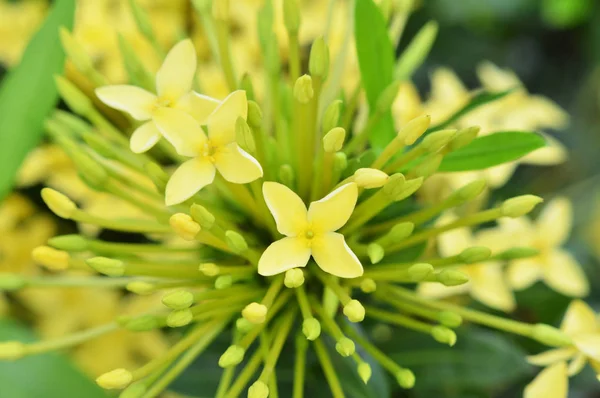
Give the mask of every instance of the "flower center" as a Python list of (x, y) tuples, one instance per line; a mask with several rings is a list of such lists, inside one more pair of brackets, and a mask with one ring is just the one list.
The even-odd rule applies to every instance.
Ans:
[(313, 238), (314, 236), (314, 232), (310, 229), (305, 232), (305, 238), (309, 239), (309, 240)]
[(156, 104), (157, 107), (169, 107), (173, 105), (174, 103), (171, 99), (162, 97), (161, 97), (157, 99)]
[(217, 147), (210, 142), (210, 140), (207, 140), (202, 146), (200, 152), (202, 156), (207, 158), (212, 162), (214, 162), (214, 156), (216, 152), (217, 148)]

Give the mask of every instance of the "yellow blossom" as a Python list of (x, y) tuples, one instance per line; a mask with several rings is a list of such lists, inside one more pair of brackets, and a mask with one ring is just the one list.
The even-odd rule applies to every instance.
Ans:
[[(137, 128), (132, 134), (130, 144), (132, 151), (139, 153), (147, 151), (160, 139), (161, 134), (154, 121), (156, 113), (162, 109), (177, 109), (181, 114), (186, 113), (191, 115), (200, 123), (205, 123), (207, 116), (219, 105), (218, 101), (192, 91), (193, 82), (196, 71), (196, 54), (192, 41), (187, 39), (176, 44), (167, 55), (161, 67), (156, 75), (156, 95), (142, 88), (129, 85), (120, 85), (106, 86), (96, 89), (96, 94), (103, 102), (112, 107), (128, 113), (135, 119), (141, 121), (148, 121)], [(177, 129), (173, 125), (170, 129)]]
[(238, 90), (230, 94), (214, 111), (207, 119), (208, 137), (204, 132), (201, 126), (190, 116), (177, 110), (167, 109), (162, 109), (156, 112), (156, 121), (164, 135), (168, 136), (179, 154), (194, 158), (183, 163), (172, 175), (166, 187), (165, 199), (167, 206), (180, 203), (188, 199), (205, 186), (213, 182), (217, 169), (225, 180), (238, 184), (249, 183), (263, 176), (262, 167), (254, 158), (238, 146), (236, 139), (235, 125), (238, 118), (247, 119), (247, 100), (245, 91)]
[(268, 207), (276, 221), (278, 231), (286, 237), (271, 244), (261, 256), (258, 266), (258, 272), (262, 275), (266, 276), (278, 274), (297, 267), (305, 267), (312, 255), (316, 263), (323, 271), (339, 277), (348, 278), (354, 278), (363, 275), (362, 265), (356, 256), (347, 245), (343, 235), (335, 232), (343, 226), (349, 219), (355, 207), (358, 195), (358, 186), (354, 183), (348, 183), (338, 188), (322, 199), (311, 203), (308, 210), (298, 195), (282, 184), (271, 182), (265, 182), (263, 186), (263, 193)]
[(547, 398), (567, 398), (568, 390), (568, 386), (567, 367), (565, 363), (561, 361), (545, 369), (537, 375), (537, 376), (525, 389), (523, 397), (526, 398), (538, 398), (542, 397)]

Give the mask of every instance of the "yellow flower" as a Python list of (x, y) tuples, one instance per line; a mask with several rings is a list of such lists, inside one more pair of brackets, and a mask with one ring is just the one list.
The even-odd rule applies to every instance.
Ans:
[(525, 389), (523, 397), (526, 398), (567, 398), (568, 390), (568, 385), (567, 368), (565, 362), (558, 362), (539, 373), (536, 377)]
[[(595, 371), (600, 381), (600, 327), (596, 313), (584, 302), (580, 300), (574, 300), (569, 306), (563, 319), (560, 329), (573, 340), (573, 345), (549, 350), (527, 358), (530, 363), (539, 366), (548, 366), (525, 390), (532, 389), (537, 391), (544, 373), (553, 373), (555, 377), (546, 377), (544, 383), (548, 388), (552, 387), (556, 388), (567, 385), (569, 376), (573, 376), (580, 372), (587, 362)], [(566, 397), (566, 392), (561, 395), (548, 395), (552, 397)], [(566, 361), (570, 361), (567, 368)], [(534, 397), (534, 395), (525, 395), (529, 397)], [(545, 397), (546, 395), (535, 395)]]
[(235, 125), (238, 118), (247, 119), (247, 100), (245, 91), (239, 90), (230, 94), (207, 118), (208, 137), (195, 119), (179, 110), (163, 108), (155, 112), (155, 120), (162, 133), (167, 136), (179, 154), (194, 158), (185, 162), (173, 173), (166, 187), (165, 199), (167, 206), (180, 203), (188, 199), (205, 186), (213, 182), (217, 169), (225, 180), (238, 184), (248, 183), (262, 177), (263, 173), (261, 165), (250, 155), (238, 146), (236, 139)]
[(342, 234), (334, 232), (341, 228), (349, 219), (357, 202), (358, 194), (358, 186), (354, 183), (348, 183), (338, 188), (322, 199), (311, 203), (308, 210), (298, 195), (284, 185), (273, 182), (264, 182), (263, 187), (263, 193), (268, 207), (276, 221), (278, 231), (286, 236), (270, 245), (261, 256), (258, 266), (259, 275), (268, 276), (278, 274), (297, 267), (305, 267), (312, 255), (316, 263), (323, 271), (336, 276), (346, 278), (354, 278), (363, 275), (362, 265), (356, 256), (347, 245)]
[(126, 85), (118, 85), (106, 86), (96, 89), (96, 94), (103, 102), (112, 107), (128, 113), (136, 120), (148, 121), (137, 128), (132, 134), (130, 144), (132, 151), (138, 153), (147, 151), (160, 139), (161, 133), (154, 122), (155, 114), (162, 109), (178, 109), (180, 114), (188, 113), (193, 116), (198, 123), (205, 123), (208, 116), (219, 105), (218, 101), (192, 91), (197, 62), (195, 50), (192, 41), (187, 39), (180, 42), (170, 50), (156, 76), (156, 95), (136, 86)]
[(525, 289), (537, 281), (542, 280), (550, 287), (558, 292), (568, 296), (581, 297), (588, 295), (589, 285), (586, 277), (576, 259), (567, 251), (560, 247), (568, 238), (572, 223), (572, 206), (568, 199), (560, 197), (550, 201), (535, 222), (531, 222), (528, 218), (508, 219), (499, 220), (500, 227), (505, 233), (507, 241), (519, 246), (535, 247), (540, 252), (538, 256), (524, 259), (515, 260), (508, 266), (508, 278), (512, 287), (517, 290)]
[[(512, 311), (515, 307), (515, 300), (509, 285), (505, 279), (501, 261), (489, 261), (456, 267), (456, 269), (467, 274), (471, 281), (458, 286), (445, 286), (439, 283), (422, 283), (418, 290), (420, 294), (431, 297), (446, 297), (461, 294), (468, 294), (474, 299), (492, 308), (508, 312)], [(495, 247), (497, 235), (492, 231), (483, 231), (474, 235), (469, 228), (458, 228), (440, 235), (437, 242), (440, 255), (447, 257), (455, 255), (468, 248), (476, 246)], [(444, 225), (457, 220), (455, 215), (448, 213), (439, 218), (440, 225)]]

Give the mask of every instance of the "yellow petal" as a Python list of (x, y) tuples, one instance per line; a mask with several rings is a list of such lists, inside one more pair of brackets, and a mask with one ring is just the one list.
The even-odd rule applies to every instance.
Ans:
[(180, 203), (188, 199), (205, 186), (213, 182), (215, 174), (215, 167), (211, 162), (205, 159), (198, 158), (194, 158), (183, 163), (173, 174), (167, 183), (165, 195), (166, 206), (169, 206)]
[(275, 275), (297, 267), (305, 267), (309, 260), (311, 251), (305, 239), (293, 237), (287, 237), (272, 243), (265, 251), (259, 260), (258, 267), (258, 272), (260, 275), (267, 276)]
[(484, 61), (477, 66), (477, 75), (483, 86), (487, 89), (493, 91), (503, 91), (513, 89), (522, 85), (521, 81), (518, 78), (515, 73), (508, 69), (502, 69), (488, 61)]
[(246, 119), (247, 115), (247, 107), (248, 109), (246, 94), (244, 90), (237, 90), (226, 97), (223, 101), (208, 118), (208, 134), (211, 141), (220, 147), (236, 141), (235, 126), (237, 118), (240, 117)]
[(114, 85), (96, 88), (95, 92), (100, 100), (111, 107), (125, 112), (131, 115), (135, 120), (146, 120), (151, 119), (153, 107), (156, 101), (155, 95), (139, 87), (127, 85)]
[(548, 246), (561, 246), (567, 239), (571, 230), (572, 224), (572, 204), (567, 198), (559, 197), (549, 202), (543, 209), (537, 221), (537, 227), (539, 236), (543, 239)]
[(573, 337), (573, 341), (578, 350), (583, 353), (588, 357), (596, 361), (600, 361), (600, 332), (596, 332), (598, 333), (579, 335)]
[(358, 196), (358, 188), (356, 183), (348, 183), (338, 188), (320, 200), (311, 203), (308, 212), (308, 219), (312, 224), (313, 230), (321, 232), (326, 232), (335, 231), (342, 227), (349, 219), (355, 207)]
[(515, 260), (507, 267), (507, 278), (511, 286), (515, 290), (522, 290), (526, 289), (542, 278), (543, 274), (543, 268), (538, 259), (534, 258), (531, 259), (527, 258), (525, 259)]
[(174, 101), (191, 91), (194, 77), (196, 72), (197, 60), (194, 45), (190, 39), (186, 39), (176, 44), (168, 53), (156, 76), (156, 84), (157, 92), (160, 97), (167, 98)]
[(344, 278), (355, 278), (363, 275), (363, 268), (360, 262), (356, 256), (347, 245), (342, 234), (331, 232), (315, 236), (312, 240), (312, 254), (318, 266), (324, 271), (332, 275)]
[(242, 184), (249, 183), (263, 176), (263, 172), (262, 167), (256, 159), (242, 149), (236, 143), (232, 143), (220, 148), (214, 156), (215, 160), (214, 162), (217, 169), (225, 180), (233, 183)]
[(277, 228), (280, 233), (287, 236), (295, 236), (303, 232), (307, 225), (307, 209), (299, 196), (285, 185), (274, 182), (265, 182), (262, 189), (264, 198), (267, 205), (276, 222)]
[(562, 361), (566, 361), (575, 356), (577, 353), (576, 349), (572, 347), (567, 347), (565, 348), (560, 348), (548, 350), (536, 355), (527, 356), (526, 358), (529, 363), (533, 365), (540, 366), (548, 366), (556, 363)]
[(566, 311), (561, 324), (561, 330), (570, 336), (578, 334), (585, 334), (594, 332), (598, 329), (596, 314), (590, 306), (582, 300), (577, 299), (572, 301)]
[(206, 135), (196, 120), (191, 116), (181, 110), (170, 108), (160, 108), (155, 111), (153, 115), (153, 119), (162, 134), (175, 148), (177, 152), (181, 155), (190, 157), (199, 155), (202, 151), (204, 145), (207, 141)]
[(175, 108), (179, 109), (194, 117), (199, 124), (204, 125), (206, 124), (209, 116), (216, 108), (220, 103), (219, 101), (211, 97), (191, 91), (185, 95), (176, 103)]
[[(459, 254), (461, 251), (474, 245), (474, 240), (470, 229), (465, 227), (461, 228), (457, 228), (447, 232), (440, 234), (437, 240), (439, 254), (445, 257)], [(456, 221), (456, 217), (452, 212), (447, 212), (440, 217), (436, 223), (439, 226), (446, 225)]]
[(133, 133), (130, 139), (130, 149), (135, 153), (142, 153), (147, 151), (151, 148), (157, 143), (161, 136), (160, 132), (153, 121), (150, 121), (143, 124), (136, 129)]
[(580, 266), (572, 255), (566, 251), (558, 249), (551, 252), (547, 257), (547, 263), (544, 268), (544, 280), (549, 287), (562, 294), (573, 297), (585, 297), (589, 292), (589, 285), (587, 279)]
[(510, 179), (514, 173), (517, 167), (518, 163), (516, 162), (511, 162), (489, 168), (483, 171), (486, 177), (490, 188), (497, 188), (505, 185)]
[(569, 377), (571, 377), (581, 372), (581, 371), (585, 366), (587, 362), (587, 359), (585, 355), (580, 353), (579, 355), (578, 355), (569, 363), (568, 368), (568, 373)]
[(546, 146), (538, 149), (521, 158), (519, 162), (523, 163), (544, 166), (560, 164), (566, 161), (568, 157), (568, 151), (564, 145), (557, 140), (546, 134), (542, 134), (546, 142)]
[(505, 281), (501, 264), (490, 262), (477, 265), (477, 272), (470, 273), (471, 279), (471, 294), (474, 298), (487, 306), (507, 312), (514, 310), (516, 304), (512, 292)]
[(539, 373), (536, 377), (530, 384), (526, 386), (523, 397), (526, 398), (567, 398), (568, 390), (568, 382), (567, 367), (565, 362), (559, 362), (545, 369)]

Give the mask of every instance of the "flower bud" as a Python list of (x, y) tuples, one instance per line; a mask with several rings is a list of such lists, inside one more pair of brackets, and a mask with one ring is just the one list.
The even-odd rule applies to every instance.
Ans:
[(504, 201), (501, 207), (502, 215), (506, 217), (517, 218), (525, 215), (532, 211), (534, 207), (543, 201), (543, 199), (537, 196), (533, 195), (524, 195), (516, 197)]
[(524, 258), (531, 257), (539, 255), (540, 251), (537, 249), (529, 247), (513, 247), (493, 257), (496, 259), (505, 260), (512, 260)]
[(343, 146), (346, 132), (342, 127), (335, 127), (327, 132), (323, 138), (323, 148), (326, 153), (333, 153), (341, 150)]
[(143, 281), (134, 281), (127, 284), (126, 289), (131, 292), (140, 295), (148, 295), (152, 294), (155, 290), (155, 285), (151, 283)]
[(403, 187), (406, 181), (404, 175), (400, 173), (397, 173), (390, 176), (389, 177), (382, 189), (383, 193), (393, 199), (403, 191)]
[(372, 264), (376, 264), (382, 260), (385, 255), (385, 251), (383, 247), (380, 245), (376, 243), (370, 243), (367, 247), (367, 253)]
[(430, 153), (436, 152), (447, 144), (456, 136), (457, 130), (453, 129), (447, 130), (442, 130), (431, 133), (424, 138), (420, 145), (421, 148), (427, 152)]
[(398, 137), (402, 137), (404, 145), (413, 145), (426, 131), (429, 126), (432, 118), (428, 115), (423, 115), (409, 121), (406, 125), (402, 127), (398, 133)]
[(264, 305), (256, 302), (252, 302), (245, 307), (242, 311), (242, 316), (252, 324), (261, 324), (265, 322), (268, 311), (268, 308)]
[(355, 352), (355, 346), (354, 342), (350, 339), (346, 337), (341, 337), (337, 342), (335, 347), (337, 352), (342, 356), (344, 357), (348, 357), (354, 354)]
[(388, 234), (392, 242), (396, 243), (401, 241), (409, 237), (413, 233), (414, 229), (414, 223), (410, 222), (403, 222), (397, 224), (393, 226)]
[(180, 237), (188, 241), (194, 241), (196, 236), (201, 230), (201, 226), (196, 222), (188, 215), (184, 213), (176, 213), (171, 216), (169, 221), (171, 226), (176, 234)]
[(237, 254), (240, 254), (244, 252), (249, 248), (246, 241), (242, 235), (232, 230), (225, 231), (226, 242), (229, 248)]
[(40, 246), (33, 249), (32, 253), (32, 257), (34, 261), (38, 264), (43, 266), (48, 269), (54, 271), (60, 271), (68, 269), (69, 265), (70, 256), (68, 252), (60, 250), (57, 250), (51, 247), (47, 246)]
[(200, 225), (200, 227), (205, 229), (210, 230), (214, 224), (215, 220), (215, 216), (204, 207), (198, 204), (193, 203), (190, 209), (190, 213), (191, 217), (194, 221)]
[(440, 272), (436, 275), (436, 280), (441, 283), (445, 286), (456, 286), (464, 284), (469, 282), (469, 276), (463, 272), (456, 270), (451, 269), (447, 269)]
[(99, 273), (109, 276), (114, 277), (119, 277), (124, 275), (125, 271), (125, 266), (123, 261), (116, 259), (112, 259), (104, 257), (95, 257), (85, 260), (86, 264), (88, 265)]
[(94, 109), (91, 99), (84, 94), (78, 87), (63, 76), (55, 76), (54, 78), (56, 86), (61, 97), (67, 104), (69, 108), (79, 115), (86, 115)]
[(41, 195), (43, 200), (53, 213), (62, 218), (66, 219), (70, 219), (77, 209), (77, 207), (74, 202), (70, 200), (67, 196), (57, 191), (50, 188), (43, 188), (41, 191)]
[(71, 33), (62, 25), (59, 30), (61, 43), (67, 57), (75, 66), (78, 70), (84, 73), (93, 70), (93, 65), (92, 61), (79, 41), (75, 39)]
[(348, 163), (346, 154), (342, 152), (336, 152), (334, 156), (333, 169), (334, 173), (338, 175), (342, 173), (347, 167)]
[(322, 124), (322, 131), (329, 131), (337, 126), (339, 121), (339, 117), (341, 112), (342, 100), (335, 100), (327, 107), (323, 115)]
[(468, 248), (462, 251), (459, 255), (461, 261), (467, 264), (472, 264), (482, 262), (490, 258), (491, 254), (490, 248), (478, 246), (480, 247), (474, 247)]
[(454, 328), (455, 328), (459, 327), (462, 323), (462, 317), (456, 313), (451, 311), (442, 311), (438, 313), (438, 321), (443, 325), (447, 327)]
[(222, 275), (218, 277), (216, 277), (215, 284), (214, 283), (215, 289), (220, 290), (225, 289), (229, 287), (233, 284), (233, 279), (231, 275)]
[(300, 10), (299, 9), (298, 0), (283, 0), (283, 9), (284, 23), (287, 30), (290, 34), (297, 34), (299, 29), (301, 18)]
[(255, 98), (255, 93), (254, 88), (251, 77), (248, 73), (244, 73), (241, 78), (240, 81), (240, 89), (246, 91), (247, 97), (248, 99), (252, 99)]
[(408, 180), (402, 185), (398, 193), (394, 196), (393, 201), (400, 201), (412, 195), (422, 186), (424, 179), (423, 177), (419, 177), (414, 179)]
[(178, 290), (168, 293), (162, 297), (162, 303), (169, 308), (175, 310), (182, 310), (190, 307), (194, 302), (194, 295), (190, 292), (186, 290)]
[(109, 175), (103, 166), (95, 160), (80, 150), (79, 149), (70, 153), (70, 157), (83, 180), (93, 187), (98, 188), (102, 188), (109, 178)]
[(279, 179), (281, 183), (291, 188), (294, 184), (294, 172), (292, 166), (288, 164), (284, 164), (280, 166), (279, 171)]
[(457, 337), (454, 331), (444, 326), (434, 326), (431, 331), (431, 334), (434, 339), (440, 343), (447, 344), (452, 347), (456, 342)]
[(570, 345), (572, 344), (572, 339), (560, 330), (552, 326), (545, 324), (538, 323), (532, 326), (532, 333), (531, 337), (536, 340), (546, 345), (556, 347), (560, 347)]
[(133, 376), (131, 372), (123, 368), (119, 368), (103, 374), (96, 379), (96, 383), (101, 387), (105, 389), (122, 389), (128, 386), (133, 380)]
[(343, 312), (350, 322), (354, 322), (355, 323), (363, 321), (365, 316), (365, 310), (362, 304), (357, 300), (353, 299), (346, 304), (343, 308)]
[(255, 325), (246, 319), (242, 317), (241, 317), (236, 320), (236, 327), (240, 332), (245, 333), (249, 332)]
[(216, 276), (220, 274), (220, 270), (219, 266), (214, 263), (201, 263), (199, 267), (199, 271), (203, 273), (205, 276), (212, 277)]
[(419, 282), (423, 281), (430, 275), (434, 272), (434, 268), (431, 264), (425, 263), (418, 263), (409, 267), (407, 271), (410, 279), (414, 282)]
[(372, 370), (370, 365), (366, 362), (361, 362), (358, 366), (357, 370), (360, 377), (362, 381), (366, 384), (367, 384), (370, 379), (372, 374)]
[(185, 326), (192, 322), (193, 318), (193, 314), (189, 308), (188, 309), (176, 310), (172, 311), (167, 317), (166, 322), (167, 326), (172, 328), (181, 327)]
[(267, 398), (269, 395), (269, 389), (267, 385), (263, 382), (259, 380), (252, 384), (248, 390), (248, 398)]
[(365, 278), (361, 281), (360, 288), (364, 293), (372, 293), (376, 291), (377, 287), (376, 283), (373, 279), (369, 278)]
[(0, 360), (16, 360), (21, 358), (26, 355), (27, 348), (26, 345), (21, 342), (17, 341), (7, 341), (3, 342), (0, 342)]
[(455, 151), (464, 147), (471, 143), (477, 136), (480, 130), (479, 126), (472, 126), (459, 130), (454, 138), (450, 142), (448, 145), (448, 149), (451, 151)]
[(138, 382), (130, 385), (124, 390), (123, 390), (119, 396), (119, 398), (140, 398), (145, 394), (147, 390), (147, 386), (142, 382)]
[(318, 77), (324, 80), (328, 74), (329, 68), (329, 50), (327, 45), (322, 37), (318, 37), (313, 43), (311, 47), (310, 55), (309, 60), (309, 73), (313, 76)]
[(363, 188), (368, 189), (378, 188), (384, 186), (388, 181), (390, 177), (384, 172), (380, 170), (371, 168), (360, 168), (355, 171), (354, 176), (354, 181), (358, 186)]
[(128, 330), (136, 332), (141, 332), (148, 331), (156, 329), (160, 327), (159, 323), (156, 317), (148, 314), (134, 317), (126, 320), (121, 325)]
[(140, 32), (147, 38), (153, 37), (153, 33), (152, 26), (150, 22), (149, 17), (146, 11), (138, 4), (136, 0), (130, 0), (129, 3), (136, 25)]
[(0, 273), (0, 291), (11, 291), (18, 290), (26, 286), (26, 280), (22, 277), (20, 275), (8, 273)]
[(253, 154), (256, 150), (256, 146), (254, 138), (251, 131), (250, 127), (244, 118), (240, 116), (236, 121), (235, 128), (236, 136), (236, 140), (239, 145), (245, 150)]
[(70, 252), (80, 252), (84, 251), (88, 249), (88, 240), (81, 235), (73, 234), (65, 235), (53, 237), (48, 240), (49, 245), (56, 249), (62, 250)]
[(431, 155), (426, 158), (419, 164), (412, 169), (412, 173), (417, 177), (427, 178), (434, 174), (439, 168), (443, 159), (443, 155), (437, 153), (432, 155)]
[(487, 186), (487, 182), (485, 178), (481, 178), (473, 181), (463, 186), (453, 193), (452, 193), (448, 199), (452, 203), (461, 204), (470, 201), (474, 199), (478, 196), (484, 191)]
[(248, 110), (247, 121), (250, 127), (254, 129), (259, 129), (262, 125), (262, 120), (263, 116), (259, 105), (254, 101), (249, 100), (248, 103)]
[(303, 75), (296, 80), (294, 87), (293, 93), (295, 98), (299, 103), (303, 104), (307, 104), (312, 99), (314, 95), (314, 91), (312, 83), (312, 78), (308, 75)]
[(220, 357), (218, 363), (220, 367), (225, 368), (237, 365), (242, 362), (245, 354), (245, 349), (239, 346), (235, 345), (230, 345), (227, 349)]
[(416, 379), (413, 372), (407, 369), (402, 369), (396, 373), (396, 379), (400, 387), (407, 389), (413, 388), (415, 383)]
[(308, 318), (303, 321), (302, 330), (303, 334), (305, 335), (308, 340), (314, 341), (320, 336), (321, 332), (321, 326), (319, 321), (315, 318)]
[(376, 102), (375, 109), (377, 113), (383, 114), (389, 111), (398, 93), (399, 88), (401, 83), (400, 81), (395, 80), (381, 92)]
[(284, 285), (289, 288), (296, 288), (303, 285), (305, 280), (303, 271), (299, 268), (294, 268), (286, 271), (284, 281)]

